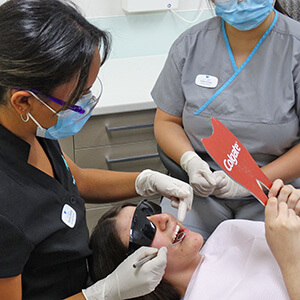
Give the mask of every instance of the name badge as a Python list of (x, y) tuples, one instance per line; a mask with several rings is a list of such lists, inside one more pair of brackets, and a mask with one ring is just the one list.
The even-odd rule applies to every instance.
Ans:
[(215, 88), (217, 86), (218, 82), (218, 78), (214, 76), (202, 74), (200, 74), (196, 77), (195, 81), (196, 85), (207, 88)]
[(76, 220), (77, 215), (75, 210), (70, 206), (67, 204), (66, 203), (63, 207), (61, 215), (61, 218), (64, 223), (71, 228), (73, 228), (75, 226)]

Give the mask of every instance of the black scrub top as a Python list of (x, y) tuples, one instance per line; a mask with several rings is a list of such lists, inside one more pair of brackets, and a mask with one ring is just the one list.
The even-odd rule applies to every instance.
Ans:
[(62, 299), (80, 292), (86, 285), (87, 273), (86, 257), (92, 253), (88, 247), (89, 237), (86, 221), (84, 201), (80, 196), (74, 179), (63, 156), (57, 141), (39, 138), (40, 143), (45, 151), (51, 163), (55, 176), (53, 178), (27, 163), (30, 149), (30, 145), (0, 125), (0, 278), (14, 277), (22, 273), (22, 287), (23, 299)]

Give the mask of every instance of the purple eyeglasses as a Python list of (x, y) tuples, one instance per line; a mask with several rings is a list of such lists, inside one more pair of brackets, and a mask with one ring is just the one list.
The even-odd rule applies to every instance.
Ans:
[[(90, 111), (94, 109), (98, 102), (102, 94), (103, 86), (101, 81), (99, 77), (97, 77), (96, 80), (99, 83), (98, 90), (95, 87), (96, 84), (94, 83), (90, 90), (90, 93), (94, 92), (92, 96), (91, 97), (90, 102), (93, 104), (87, 107), (89, 107), (88, 111), (80, 106), (74, 104), (67, 107), (67, 109), (69, 109), (82, 115), (87, 115)], [(47, 95), (35, 89), (29, 89), (28, 91), (33, 92), (31, 93), (43, 95), (48, 99), (62, 106), (63, 106), (67, 103), (66, 102), (53, 96)], [(12, 88), (17, 89), (22, 89), (17, 87), (12, 87)], [(95, 93), (98, 96), (94, 96)]]
[[(30, 89), (29, 91), (33, 92), (35, 94), (40, 94), (44, 95), (48, 99), (62, 106), (63, 106), (67, 103), (64, 101), (59, 99), (52, 96), (46, 95), (39, 91), (34, 89)], [(84, 114), (85, 112), (85, 110), (80, 106), (75, 105), (71, 105), (66, 108), (76, 112), (80, 114)]]

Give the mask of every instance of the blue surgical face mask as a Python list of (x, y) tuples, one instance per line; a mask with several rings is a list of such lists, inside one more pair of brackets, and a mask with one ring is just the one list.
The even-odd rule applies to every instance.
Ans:
[(216, 10), (216, 15), (220, 16), (227, 23), (241, 31), (245, 31), (253, 29), (259, 26), (267, 17), (273, 9), (273, 0), (245, 0), (241, 1), (235, 0), (215, 0)]
[[(65, 138), (74, 135), (81, 130), (81, 129), (87, 121), (91, 115), (92, 109), (83, 119), (79, 113), (69, 110), (64, 110), (57, 113), (48, 105), (43, 101), (39, 98), (35, 96), (38, 100), (42, 103), (50, 110), (58, 116), (57, 123), (53, 126), (47, 129), (43, 128), (29, 112), (28, 115), (36, 124), (38, 126), (36, 134), (37, 136), (56, 140)], [(83, 96), (75, 103), (84, 109), (89, 109), (91, 105), (95, 105), (91, 100), (93, 96), (92, 91), (87, 94)]]

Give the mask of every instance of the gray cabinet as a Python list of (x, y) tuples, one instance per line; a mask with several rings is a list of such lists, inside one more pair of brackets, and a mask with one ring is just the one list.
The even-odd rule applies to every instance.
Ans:
[[(166, 172), (157, 154), (156, 143), (153, 130), (153, 125), (155, 110), (150, 110), (92, 116), (79, 133), (72, 137), (67, 138), (59, 141), (63, 150), (79, 167), (86, 168), (93, 168), (109, 170), (134, 172), (143, 170), (148, 168), (166, 173)], [(107, 210), (115, 204), (87, 204), (87, 219), (89, 228), (92, 229), (101, 215)], [(131, 202), (138, 202), (141, 198), (130, 199)], [(151, 199), (159, 203), (159, 197)]]

